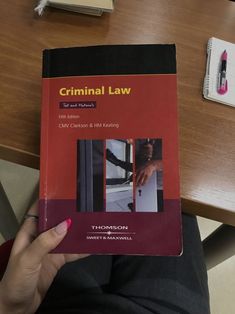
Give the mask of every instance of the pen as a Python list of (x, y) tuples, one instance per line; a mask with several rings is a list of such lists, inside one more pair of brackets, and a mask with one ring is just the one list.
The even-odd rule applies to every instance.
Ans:
[(228, 89), (228, 85), (226, 77), (227, 61), (227, 53), (225, 49), (221, 56), (220, 69), (219, 68), (218, 81), (218, 90), (217, 88), (218, 93), (222, 95), (226, 93)]

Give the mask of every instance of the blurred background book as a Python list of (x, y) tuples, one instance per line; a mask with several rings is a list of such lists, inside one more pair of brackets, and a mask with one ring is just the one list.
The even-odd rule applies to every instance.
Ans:
[[(49, 6), (61, 9), (75, 12), (85, 14), (100, 16), (105, 12), (112, 12), (114, 9), (114, 0), (47, 0), (49, 1), (43, 0), (45, 1), (40, 1), (38, 6), (36, 9), (36, 10), (41, 16), (42, 10), (40, 14), (40, 9), (40, 8), (44, 9), (45, 6)], [(39, 9), (38, 11), (37, 9), (38, 7)]]

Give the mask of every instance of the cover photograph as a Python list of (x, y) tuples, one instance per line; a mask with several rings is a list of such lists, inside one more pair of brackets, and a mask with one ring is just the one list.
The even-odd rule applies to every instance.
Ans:
[(179, 171), (177, 96), (176, 61), (175, 45), (111, 45), (52, 49), (43, 51), (43, 87), (41, 125), (40, 199), (39, 204), (39, 232), (43, 232), (68, 218), (72, 219), (72, 225), (66, 237), (53, 252), (72, 253), (153, 255), (180, 255), (182, 250)]

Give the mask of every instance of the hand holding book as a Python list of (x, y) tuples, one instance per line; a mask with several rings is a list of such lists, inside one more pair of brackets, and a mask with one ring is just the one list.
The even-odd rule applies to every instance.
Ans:
[(13, 245), (8, 265), (5, 273), (0, 283), (0, 313), (35, 313), (43, 299), (56, 275), (59, 270), (66, 262), (70, 262), (88, 256), (86, 255), (72, 254), (68, 255), (60, 254), (49, 254), (51, 250), (55, 248), (65, 237), (70, 227), (71, 223), (70, 219), (63, 221), (53, 228), (43, 233), (37, 237), (37, 233), (38, 207), (36, 203), (34, 205), (25, 216), (24, 222), (18, 233)]

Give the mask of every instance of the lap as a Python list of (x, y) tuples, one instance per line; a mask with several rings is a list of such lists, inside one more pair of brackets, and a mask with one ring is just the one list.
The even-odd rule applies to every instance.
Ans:
[[(59, 292), (64, 296), (60, 301), (66, 308), (66, 302), (68, 307), (65, 312), (59, 312), (63, 309), (58, 307), (58, 313), (77, 313), (81, 314), (86, 313), (111, 313), (115, 314), (122, 313), (145, 314), (154, 313), (173, 314), (177, 313), (184, 314), (209, 314), (209, 299), (207, 281), (207, 274), (204, 262), (202, 247), (197, 224), (195, 217), (188, 215), (183, 215), (183, 236), (184, 250), (182, 255), (178, 257), (123, 256), (91, 256), (86, 259), (66, 265), (59, 273), (47, 297), (48, 301), (51, 295), (58, 295), (58, 290), (56, 287), (60, 286)], [(63, 289), (70, 293), (64, 294)]]

